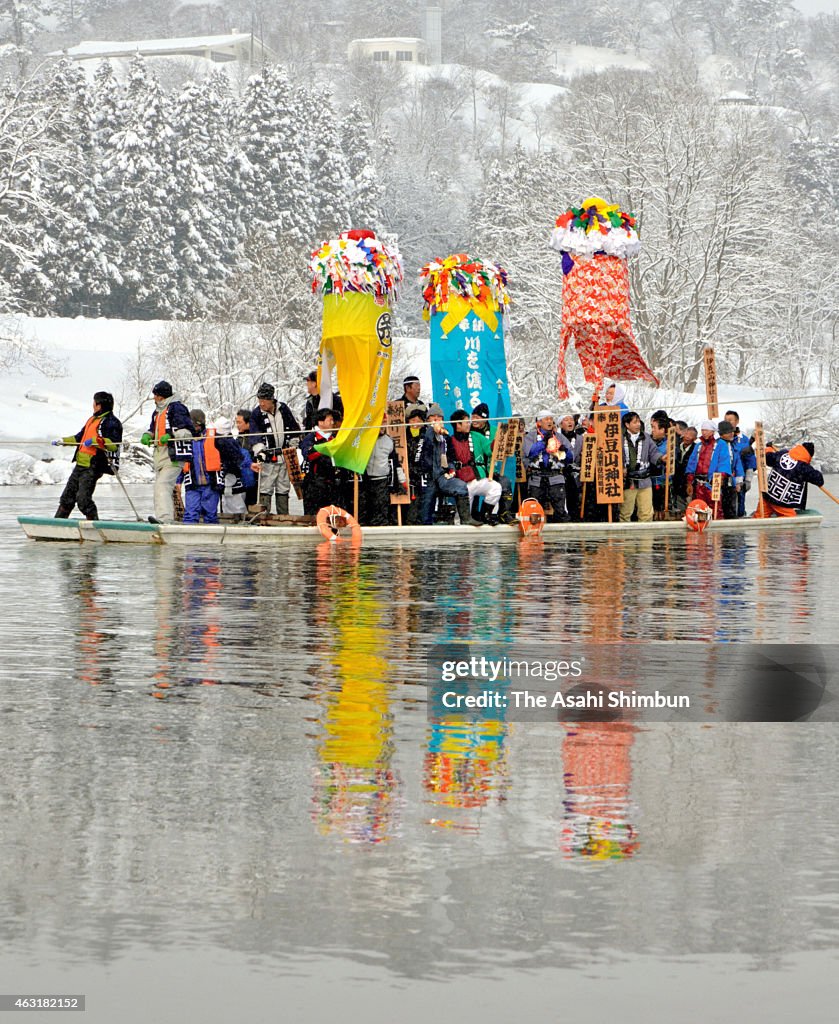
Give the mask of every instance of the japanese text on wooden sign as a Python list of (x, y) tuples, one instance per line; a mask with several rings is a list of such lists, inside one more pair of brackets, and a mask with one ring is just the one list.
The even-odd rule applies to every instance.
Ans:
[(706, 347), (703, 354), (706, 384), (706, 398), (708, 417), (713, 420), (719, 420), (719, 413), (717, 387), (717, 380), (715, 360), (715, 353), (713, 347)]
[(617, 407), (603, 407), (596, 410), (594, 414), (597, 456), (596, 500), (598, 504), (614, 504), (623, 502), (623, 452), (621, 422), (621, 410)]
[(386, 431), (393, 441), (395, 451), (403, 470), (408, 487), (408, 493), (398, 493), (390, 495), (390, 504), (409, 504), (411, 500), (410, 495), (410, 480), (405, 415), (405, 404), (401, 401), (389, 401), (387, 408), (387, 420)]
[(593, 434), (586, 434), (583, 440), (581, 455), (581, 462), (580, 481), (583, 483), (592, 483), (595, 479), (596, 455), (596, 436)]
[(765, 434), (762, 422), (756, 422), (754, 428), (754, 451), (756, 459), (757, 467), (758, 490), (761, 495), (765, 493), (767, 488), (766, 453)]

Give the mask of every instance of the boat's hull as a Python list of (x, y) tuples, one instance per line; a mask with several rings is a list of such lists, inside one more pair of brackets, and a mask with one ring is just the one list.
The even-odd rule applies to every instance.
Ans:
[[(291, 543), (317, 544), (324, 539), (316, 526), (176, 525), (163, 525), (140, 522), (65, 520), (23, 516), (17, 518), (29, 538), (41, 541), (108, 543), (163, 544), (174, 546), (284, 546)], [(518, 525), (476, 528), (457, 526), (361, 527), (363, 542), (392, 544), (408, 542), (424, 544), (448, 542), (467, 543), (509, 543), (522, 539)], [(684, 535), (688, 532), (683, 521), (645, 523), (574, 523), (546, 525), (540, 535), (542, 540), (571, 541), (579, 539), (628, 538), (641, 536)], [(757, 531), (813, 528), (821, 526), (823, 518), (818, 512), (809, 512), (795, 517), (766, 519), (745, 519), (713, 521), (705, 533), (729, 532), (750, 533)]]

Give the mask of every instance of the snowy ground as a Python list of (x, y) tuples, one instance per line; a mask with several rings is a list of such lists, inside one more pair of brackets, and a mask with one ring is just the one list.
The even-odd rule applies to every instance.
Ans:
[[(101, 319), (30, 318), (21, 316), (0, 316), (0, 335), (13, 336), (19, 331), (22, 339), (40, 345), (59, 365), (60, 376), (51, 377), (30, 365), (21, 365), (0, 375), (0, 484), (62, 482), (70, 474), (72, 449), (56, 449), (49, 445), (51, 439), (77, 432), (92, 412), (92, 394), (98, 390), (109, 390), (119, 400), (129, 361), (139, 346), (149, 345), (166, 325), (159, 321), (124, 321)], [(124, 479), (138, 479), (146, 476), (141, 467), (126, 463), (123, 472)]]

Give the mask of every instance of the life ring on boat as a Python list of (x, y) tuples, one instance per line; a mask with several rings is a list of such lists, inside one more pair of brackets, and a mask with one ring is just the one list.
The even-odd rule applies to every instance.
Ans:
[(713, 517), (713, 513), (711, 509), (705, 501), (700, 499), (694, 499), (688, 504), (685, 515), (685, 522), (689, 530), (701, 533), (707, 526)]
[(348, 537), (355, 541), (361, 541), (361, 528), (352, 515), (335, 505), (328, 505), (318, 510), (316, 520), (318, 529), (323, 537), (328, 540), (333, 541)]

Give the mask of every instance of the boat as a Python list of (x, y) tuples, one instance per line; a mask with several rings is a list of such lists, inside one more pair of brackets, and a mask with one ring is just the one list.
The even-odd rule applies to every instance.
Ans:
[[(61, 519), (19, 515), (18, 521), (28, 537), (36, 541), (84, 543), (109, 543), (184, 546), (284, 546), (290, 543), (327, 543), (316, 525), (310, 522), (257, 525), (233, 522), (216, 525), (155, 524), (141, 521)], [(522, 538), (518, 525), (475, 528), (445, 525), (425, 526), (364, 526), (360, 528), (362, 544), (418, 542), (425, 545), (429, 543), (495, 543), (532, 542)], [(574, 522), (545, 525), (539, 538), (561, 542), (579, 539), (598, 539), (652, 536), (684, 536), (688, 533), (683, 520), (645, 523), (604, 523)], [(714, 520), (708, 526), (704, 533), (745, 533), (816, 528), (822, 526), (823, 516), (814, 510), (807, 510), (793, 517), (758, 519)]]

